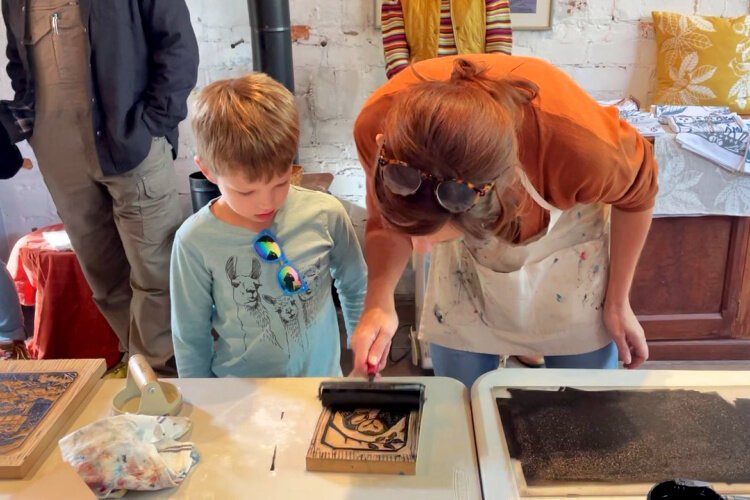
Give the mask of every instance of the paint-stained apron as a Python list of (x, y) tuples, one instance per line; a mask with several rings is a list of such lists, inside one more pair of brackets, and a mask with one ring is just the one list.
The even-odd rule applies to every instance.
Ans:
[(579, 354), (600, 349), (612, 340), (604, 325), (602, 312), (607, 284), (609, 257), (609, 206), (601, 204), (578, 205), (569, 210), (562, 211), (552, 206), (539, 195), (525, 174), (521, 171), (521, 183), (535, 202), (551, 213), (548, 227), (535, 237), (521, 244), (513, 245), (494, 237), (488, 241), (474, 241), (469, 238), (440, 244), (433, 249), (419, 333), (425, 341), (450, 348), (473, 352), (516, 355), (531, 354), (558, 355)]

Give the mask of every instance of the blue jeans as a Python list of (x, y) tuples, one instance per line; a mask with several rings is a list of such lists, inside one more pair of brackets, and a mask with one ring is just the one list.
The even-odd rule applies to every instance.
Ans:
[[(476, 380), (483, 374), (498, 368), (500, 360), (500, 355), (470, 352), (452, 349), (430, 343), (430, 351), (435, 375), (457, 379), (470, 389)], [(577, 368), (600, 369), (614, 369), (618, 367), (618, 353), (615, 343), (611, 343), (602, 348), (591, 352), (573, 355), (544, 356), (545, 366), (549, 368)]]
[(0, 341), (22, 341), (26, 339), (22, 312), (18, 297), (17, 291), (11, 276), (3, 263), (0, 261)]

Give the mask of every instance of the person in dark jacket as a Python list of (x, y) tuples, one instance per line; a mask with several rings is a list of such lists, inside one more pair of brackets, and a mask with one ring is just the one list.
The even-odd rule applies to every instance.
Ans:
[(11, 142), (8, 134), (4, 127), (0, 126), (0, 180), (6, 180), (12, 178), (24, 165), (24, 160), (17, 146)]
[(197, 81), (198, 47), (185, 0), (119, 0), (114, 2), (43, 0), (2, 0), (2, 11), (7, 33), (7, 69), (15, 95), (13, 100), (0, 102), (0, 119), (12, 143), (28, 138), (40, 169), (92, 290), (95, 302), (117, 334), (124, 352), (143, 354), (152, 366), (163, 375), (175, 374), (170, 328), (168, 279), (171, 244), (182, 217), (177, 198), (173, 160), (178, 149), (177, 126), (187, 115), (187, 97)]
[[(26, 333), (25, 333), (23, 316), (17, 292), (13, 280), (4, 263), (0, 261), (0, 360), (13, 359), (28, 359), (28, 353), (25, 346)], [(31, 168), (31, 163), (28, 159), (24, 159), (16, 145), (11, 142), (8, 134), (4, 127), (0, 126), (0, 179), (4, 180), (12, 178), (22, 168)]]

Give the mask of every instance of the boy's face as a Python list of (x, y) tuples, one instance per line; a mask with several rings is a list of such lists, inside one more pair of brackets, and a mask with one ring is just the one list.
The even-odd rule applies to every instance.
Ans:
[(203, 171), (207, 178), (218, 185), (223, 200), (232, 211), (250, 223), (262, 226), (269, 223), (284, 203), (288, 195), (292, 172), (291, 164), (289, 170), (285, 173), (267, 181), (263, 179), (250, 182), (242, 173), (235, 173), (215, 176)]

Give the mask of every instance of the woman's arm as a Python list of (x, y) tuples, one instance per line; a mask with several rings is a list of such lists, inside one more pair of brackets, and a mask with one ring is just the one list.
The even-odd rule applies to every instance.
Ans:
[(652, 210), (629, 212), (613, 208), (611, 222), (611, 234), (609, 279), (604, 309), (604, 317), (605, 323), (617, 346), (622, 361), (627, 368), (638, 368), (648, 357), (648, 348), (643, 329), (637, 320), (629, 301), (629, 295), (638, 261), (651, 225)]
[(363, 375), (367, 373), (367, 364), (378, 365), (378, 371), (382, 370), (385, 366), (392, 339), (398, 326), (398, 319), (395, 308), (394, 295), (396, 286), (410, 258), (412, 249), (410, 239), (384, 229), (377, 229), (366, 234), (365, 243), (365, 259), (367, 263), (369, 276), (363, 314), (351, 340), (351, 345), (354, 355), (354, 359), (352, 375)]
[(340, 301), (345, 323), (347, 335), (347, 345), (351, 346), (351, 337), (360, 320), (362, 315), (367, 284), (367, 270), (354, 227), (343, 205), (337, 200), (333, 200), (335, 204), (328, 212), (329, 226), (328, 230), (332, 238), (333, 245), (330, 255), (330, 269)]
[(394, 293), (399, 280), (411, 257), (412, 247), (410, 238), (392, 231), (384, 226), (374, 196), (375, 159), (379, 145), (377, 138), (381, 128), (381, 120), (387, 110), (387, 106), (378, 105), (371, 107), (366, 105), (357, 120), (354, 131), (360, 161), (367, 178), (366, 202), (368, 214), (364, 245), (364, 254), (368, 270), (368, 282), (363, 313), (359, 324), (352, 336), (351, 345), (354, 355), (354, 361), (352, 375), (361, 377), (367, 373), (367, 363), (377, 365), (379, 369), (384, 368), (392, 339), (398, 326), (398, 319), (395, 308)]

